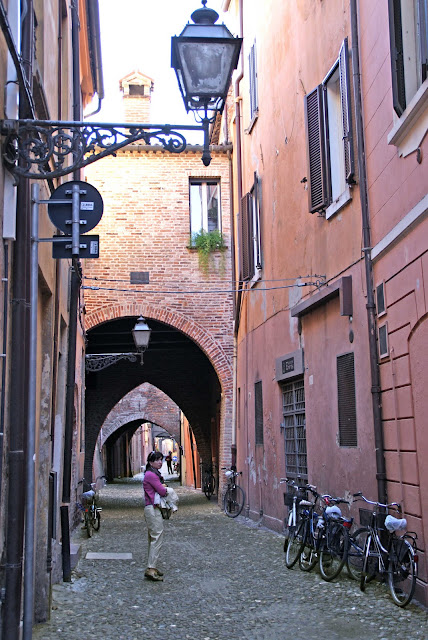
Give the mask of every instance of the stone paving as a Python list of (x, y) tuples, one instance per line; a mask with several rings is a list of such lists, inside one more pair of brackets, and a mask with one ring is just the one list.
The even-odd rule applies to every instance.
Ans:
[[(284, 565), (283, 538), (242, 518), (230, 519), (223, 514), (214, 500), (209, 502), (201, 492), (172, 485), (180, 495), (179, 511), (165, 524), (165, 535), (160, 568), (165, 571), (164, 582), (151, 582), (144, 578), (147, 538), (141, 503), (142, 483), (125, 480), (106, 486), (101, 492), (100, 502), (103, 507), (101, 530), (88, 540), (82, 530), (74, 541), (82, 544), (82, 555), (71, 582), (53, 586), (52, 617), (48, 623), (34, 626), (34, 640), (88, 640), (96, 637), (105, 640), (139, 640), (146, 638), (161, 640), (306, 640), (313, 638), (331, 640), (391, 640), (395, 638), (410, 640), (428, 639), (428, 612), (413, 603), (403, 610), (394, 605), (386, 587), (372, 582), (363, 595), (358, 585), (344, 574), (334, 583), (325, 583), (316, 571), (306, 574), (295, 568), (289, 571)], [(86, 559), (86, 553), (132, 554), (132, 559)]]

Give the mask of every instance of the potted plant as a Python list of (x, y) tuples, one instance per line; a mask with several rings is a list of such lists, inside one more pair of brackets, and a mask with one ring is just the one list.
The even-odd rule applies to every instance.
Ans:
[(223, 236), (220, 230), (216, 229), (209, 231), (205, 231), (202, 229), (198, 232), (192, 234), (191, 241), (191, 247), (196, 249), (198, 253), (200, 267), (204, 273), (207, 273), (209, 268), (210, 262), (211, 254), (218, 251), (222, 252), (226, 251), (226, 247)]

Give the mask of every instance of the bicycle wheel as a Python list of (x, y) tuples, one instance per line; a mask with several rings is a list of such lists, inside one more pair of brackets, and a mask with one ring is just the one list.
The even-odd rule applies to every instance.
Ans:
[(101, 515), (98, 509), (95, 506), (95, 516), (93, 520), (93, 528), (95, 531), (99, 531), (100, 527), (100, 523)]
[(360, 590), (364, 592), (367, 583), (371, 581), (376, 575), (379, 564), (379, 554), (374, 541), (373, 534), (369, 531), (368, 533), (363, 556), (363, 564), (360, 576)]
[(330, 521), (327, 525), (326, 534), (322, 541), (322, 545), (320, 551), (320, 571), (322, 578), (326, 581), (330, 581), (336, 578), (340, 573), (346, 561), (349, 544), (349, 536), (345, 527), (339, 522)]
[(314, 569), (318, 563), (318, 556), (316, 548), (316, 542), (310, 529), (310, 521), (308, 521), (307, 532), (304, 541), (303, 547), (301, 552), (299, 556), (299, 567), (303, 572), (308, 572)]
[(389, 555), (388, 576), (388, 582), (391, 594), (394, 601), (399, 607), (405, 607), (412, 599), (414, 594), (416, 582), (416, 566), (413, 548), (407, 540), (394, 537)]
[(293, 531), (290, 530), (286, 552), (285, 561), (286, 567), (290, 569), (296, 564), (303, 549), (305, 541), (306, 526), (306, 522), (302, 520), (296, 526)]
[(85, 509), (84, 516), (84, 526), (86, 530), (89, 539), (92, 535), (92, 528), (91, 523), (90, 512), (89, 508)]
[(204, 484), (204, 493), (209, 501), (214, 492), (214, 483), (213, 478), (208, 479)]
[(355, 580), (360, 581), (364, 562), (364, 554), (365, 546), (369, 530), (365, 527), (361, 527), (354, 532), (350, 537), (346, 563), (349, 576)]
[(238, 516), (241, 512), (243, 508), (245, 499), (245, 495), (243, 489), (237, 485), (232, 486), (228, 487), (224, 499), (224, 511), (227, 516), (234, 518)]

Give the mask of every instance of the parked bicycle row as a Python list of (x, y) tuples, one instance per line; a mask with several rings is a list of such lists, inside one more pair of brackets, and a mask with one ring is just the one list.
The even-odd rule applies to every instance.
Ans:
[(353, 501), (362, 501), (372, 508), (359, 508), (360, 526), (356, 526), (353, 518), (343, 517), (339, 504), (351, 504), (344, 498), (318, 493), (315, 486), (308, 484), (300, 485), (293, 480), (281, 479), (281, 483), (287, 483), (288, 490), (284, 502), (289, 509), (284, 547), (286, 567), (290, 569), (298, 564), (302, 571), (310, 571), (318, 565), (322, 579), (329, 581), (336, 579), (345, 565), (350, 576), (359, 581), (361, 591), (365, 591), (366, 585), (378, 575), (387, 580), (394, 603), (403, 608), (412, 600), (415, 591), (418, 563), (416, 533), (407, 531), (407, 520), (401, 517), (402, 509), (399, 503), (384, 504), (367, 499), (361, 492), (353, 494)]

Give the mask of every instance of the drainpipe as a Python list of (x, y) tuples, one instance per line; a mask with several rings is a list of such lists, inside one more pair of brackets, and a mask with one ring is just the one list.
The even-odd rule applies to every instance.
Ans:
[(355, 100), (356, 126), (357, 138), (359, 175), (362, 221), (364, 261), (367, 293), (367, 310), (372, 402), (376, 460), (376, 474), (379, 502), (387, 503), (386, 472), (383, 437), (382, 420), (380, 376), (378, 363), (376, 337), (376, 323), (373, 274), (371, 255), (371, 240), (367, 182), (364, 139), (361, 87), (359, 60), (358, 25), (358, 17), (357, 0), (350, 0), (351, 33), (352, 37), (352, 59), (353, 85)]
[[(74, 258), (71, 273), (71, 282), (69, 308), (68, 352), (67, 369), (66, 395), (63, 472), (62, 504), (61, 509), (62, 555), (63, 582), (71, 582), (71, 560), (69, 514), (69, 509), (71, 489), (71, 476), (72, 454), (74, 409), (74, 399), (77, 329), (78, 303), (80, 287), (80, 262)], [(72, 41), (73, 63), (73, 118), (76, 122), (81, 120), (80, 60), (79, 43), (79, 18), (77, 1), (72, 3)], [(80, 180), (80, 171), (76, 170), (73, 175), (74, 180)], [(85, 478), (89, 483), (91, 478)]]
[[(9, 431), (7, 516), (5, 554), (5, 594), (2, 610), (2, 638), (9, 640), (18, 640), (20, 636), (20, 626), (22, 587), (22, 564), (24, 535), (25, 491), (25, 468), (24, 455), (28, 405), (22, 400), (27, 397), (29, 344), (28, 336), (29, 300), (30, 226), (30, 194), (29, 181), (23, 179), (17, 187), (17, 218), (16, 239), (13, 250), (12, 274), (13, 278), (11, 308), (10, 378), (13, 382), (10, 389), (9, 424), (14, 426)], [(27, 0), (25, 16), (21, 16), (22, 32), (22, 45), (21, 52), (23, 64), (18, 66), (22, 74), (18, 76), (20, 93), (19, 102), (19, 116), (23, 118), (34, 117), (28, 99), (32, 76), (33, 40), (33, 9), (32, 0)]]
[[(241, 49), (240, 64), (240, 69), (234, 85), (235, 105), (236, 156), (237, 164), (237, 188), (238, 212), (241, 208), (242, 194), (242, 146), (241, 123), (241, 108), (240, 83), (244, 74), (243, 53)], [(240, 319), (240, 311), (242, 294), (239, 290), (235, 305), (235, 335), (237, 335)], [(243, 38), (243, 0), (239, 0), (239, 37)], [(239, 225), (236, 234), (239, 240)]]

